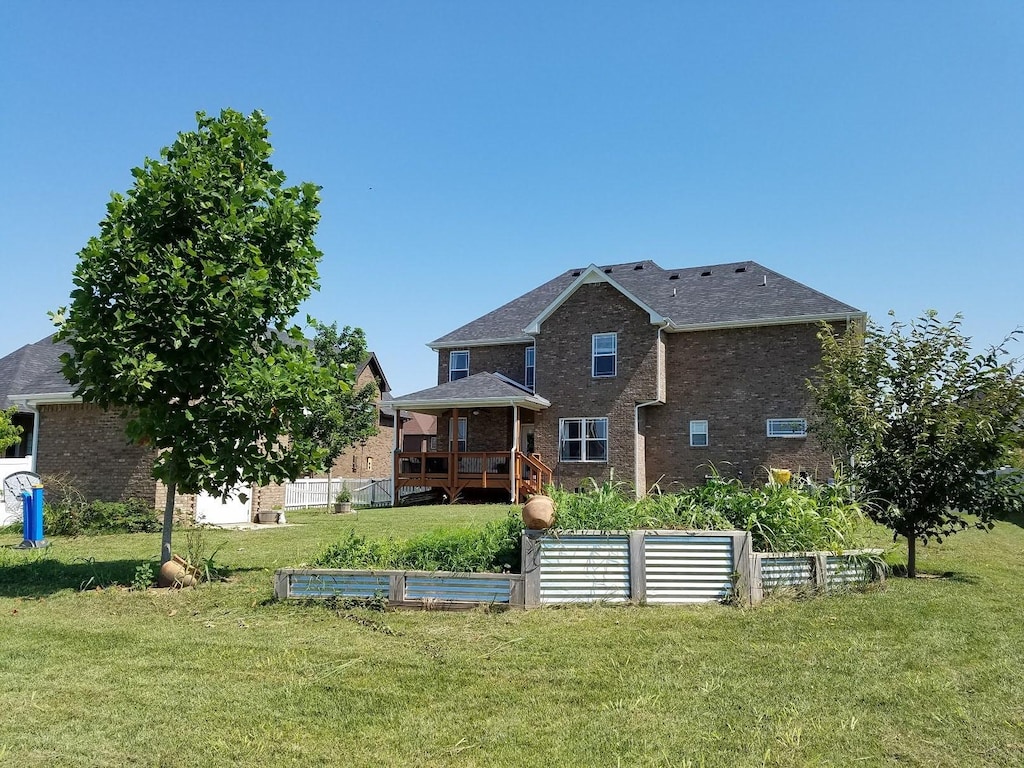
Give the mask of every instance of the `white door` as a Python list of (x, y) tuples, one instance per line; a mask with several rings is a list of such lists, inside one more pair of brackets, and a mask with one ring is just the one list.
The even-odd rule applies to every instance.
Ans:
[[(213, 495), (203, 492), (197, 495), (196, 502), (196, 520), (197, 524), (220, 525), (227, 525), (251, 522), (252, 487), (238, 486), (231, 493), (225, 502), (219, 495)], [(242, 501), (238, 498), (243, 492), (246, 496), (246, 501)]]

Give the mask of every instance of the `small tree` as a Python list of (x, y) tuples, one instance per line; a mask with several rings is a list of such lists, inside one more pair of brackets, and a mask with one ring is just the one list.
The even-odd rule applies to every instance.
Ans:
[(319, 219), (317, 187), (310, 183), (284, 188), (284, 175), (269, 164), (271, 150), (265, 116), (225, 110), (217, 118), (197, 113), (198, 130), (179, 134), (173, 145), (132, 171), (136, 183), (125, 195), (113, 194), (99, 232), (79, 253), (70, 310), (54, 313), (60, 337), (72, 347), (62, 358), (64, 372), (84, 401), (125, 411), (129, 439), (157, 450), (152, 474), (168, 487), (161, 558), (170, 559), (175, 491), (227, 494), (240, 483), (266, 485), (331, 465), (343, 442), (325, 440), (325, 431), (343, 428), (338, 404), (345, 402), (354, 380), (354, 365), (318, 356), (290, 320), (317, 284), (317, 264), (322, 255), (312, 240)]
[(823, 355), (817, 378), (809, 384), (818, 405), (812, 427), (820, 439), (849, 466), (852, 478), (869, 496), (868, 510), (872, 518), (908, 541), (908, 575), (916, 576), (916, 541), (927, 543), (968, 527), (991, 528), (993, 516), (1021, 505), (1020, 485), (1013, 478), (997, 476), (993, 471), (1012, 446), (1018, 444), (1024, 417), (1024, 389), (1007, 356), (1005, 343), (983, 354), (971, 354), (970, 339), (961, 334), (961, 316), (942, 324), (933, 310), (909, 325), (893, 320), (887, 331), (869, 322), (866, 328), (852, 328), (840, 336), (833, 327), (825, 324), (819, 334)]
[(11, 422), (18, 409), (13, 407), (6, 410), (0, 410), (0, 453), (4, 452), (9, 447), (16, 444), (20, 441), (23, 430), (21, 426), (15, 425)]

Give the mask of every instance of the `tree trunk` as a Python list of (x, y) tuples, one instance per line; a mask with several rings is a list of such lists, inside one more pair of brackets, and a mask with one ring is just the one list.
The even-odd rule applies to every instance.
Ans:
[(907, 536), (908, 551), (907, 574), (909, 578), (916, 578), (916, 536), (912, 535)]
[(174, 506), (176, 490), (176, 483), (172, 482), (167, 487), (167, 495), (164, 512), (162, 535), (161, 560), (161, 565), (167, 562), (171, 559), (172, 555), (171, 543), (174, 518)]

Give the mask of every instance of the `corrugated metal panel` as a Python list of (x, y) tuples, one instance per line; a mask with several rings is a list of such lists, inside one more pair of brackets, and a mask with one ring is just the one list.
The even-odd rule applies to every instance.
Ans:
[(812, 569), (813, 557), (796, 555), (781, 557), (761, 557), (761, 576), (763, 589), (767, 593), (775, 589), (813, 586), (813, 574)]
[(735, 569), (732, 537), (671, 535), (646, 535), (644, 539), (646, 578), (646, 602), (651, 603), (691, 603), (720, 601), (730, 597), (733, 589), (733, 574)]
[(406, 583), (405, 598), (409, 600), (424, 599), (433, 599), (447, 601), (493, 603), (509, 603), (511, 578), (475, 578), (469, 574), (462, 576), (407, 576)]
[(843, 555), (829, 555), (826, 562), (827, 584), (829, 588), (835, 588), (863, 584), (871, 581), (874, 575), (871, 565), (862, 557)]
[(314, 574), (289, 574), (288, 596), (295, 598), (358, 597), (370, 598), (380, 594), (389, 596), (389, 579), (388, 575), (364, 574)]
[(599, 601), (624, 602), (630, 599), (628, 536), (622, 535), (598, 536), (580, 536), (567, 535), (558, 537), (543, 537), (540, 541), (540, 603), (559, 603)]

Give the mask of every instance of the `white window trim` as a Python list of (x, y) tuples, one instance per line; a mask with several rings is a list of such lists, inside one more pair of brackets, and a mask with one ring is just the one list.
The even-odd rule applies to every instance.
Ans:
[[(709, 447), (709, 429), (707, 420), (690, 420), (689, 425), (689, 443), (690, 447), (701, 448)], [(704, 443), (694, 443), (694, 437), (700, 434), (704, 439)], [(701, 425), (703, 429), (698, 429)]]
[[(454, 371), (463, 371), (464, 369), (466, 375), (458, 378), (466, 378), (469, 376), (470, 364), (470, 351), (466, 349), (461, 350), (451, 350), (449, 354), (449, 382), (456, 380), (452, 378)], [(457, 369), (453, 367), (454, 357), (458, 354), (465, 354), (466, 358), (466, 367)]]
[[(806, 419), (798, 418), (776, 418), (772, 419), (768, 419), (766, 425), (766, 433), (768, 438), (806, 438), (807, 434), (807, 424)], [(784, 424), (799, 424), (801, 428), (799, 432), (785, 431), (777, 431), (779, 427)]]
[[(614, 378), (617, 374), (617, 332), (609, 332), (592, 334), (592, 378)], [(598, 374), (596, 370), (597, 350), (597, 341), (599, 337), (611, 337), (613, 341), (613, 349), (612, 353), (602, 353), (600, 357), (606, 357), (611, 356), (613, 361), (613, 369), (612, 373)]]
[[(536, 375), (536, 353), (535, 346), (530, 346), (526, 348), (524, 355), (524, 385), (531, 391), (535, 391)], [(532, 356), (533, 362), (529, 361)], [(532, 377), (527, 374), (532, 373)]]
[[(608, 417), (568, 417), (559, 419), (558, 446), (558, 461), (568, 463), (583, 463), (608, 464), (610, 440)], [(587, 459), (587, 422), (600, 421), (605, 422), (605, 436), (603, 440), (605, 447), (603, 459)], [(581, 422), (581, 437), (572, 441), (581, 443), (581, 459), (562, 459), (562, 447), (565, 440), (563, 436), (566, 422)]]

